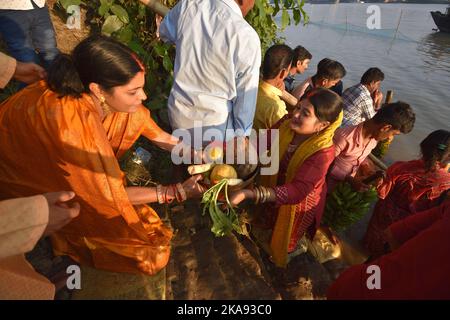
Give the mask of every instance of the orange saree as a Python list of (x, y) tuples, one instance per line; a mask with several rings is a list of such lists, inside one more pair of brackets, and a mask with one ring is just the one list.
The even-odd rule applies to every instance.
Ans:
[(117, 160), (135, 141), (142, 134), (149, 138), (155, 137), (162, 131), (151, 118), (148, 110), (143, 105), (135, 114), (115, 113), (110, 115), (102, 122), (89, 96), (84, 94), (79, 100), (71, 97), (58, 98), (57, 94), (48, 89), (46, 83), (42, 81), (24, 89), (0, 105), (0, 199), (27, 196), (61, 190), (73, 190), (77, 195), (77, 200), (81, 205), (81, 211), (79, 216), (52, 237), (53, 248), (57, 255), (68, 255), (83, 265), (115, 272), (144, 273), (152, 275), (164, 268), (168, 261), (170, 253), (171, 230), (164, 226), (154, 210), (145, 205), (133, 207), (127, 196), (124, 183), (124, 175), (121, 171)]

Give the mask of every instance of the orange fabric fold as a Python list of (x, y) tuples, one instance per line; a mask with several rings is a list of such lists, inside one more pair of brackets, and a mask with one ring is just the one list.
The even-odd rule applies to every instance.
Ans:
[(73, 190), (77, 195), (76, 199), (81, 205), (80, 215), (52, 237), (53, 246), (56, 254), (70, 256), (81, 264), (116, 272), (145, 273), (152, 275), (164, 268), (169, 259), (172, 231), (163, 224), (154, 210), (147, 206), (132, 207), (126, 192), (122, 173), (117, 160), (136, 140), (145, 131), (147, 137), (158, 134), (161, 130), (150, 118), (150, 113), (143, 105), (134, 114), (118, 113), (111, 114), (102, 122), (89, 96), (84, 94), (80, 99), (68, 97), (59, 99), (57, 94), (48, 89), (45, 82), (42, 81), (26, 88), (0, 105), (0, 199), (28, 196), (48, 192), (63, 190)]

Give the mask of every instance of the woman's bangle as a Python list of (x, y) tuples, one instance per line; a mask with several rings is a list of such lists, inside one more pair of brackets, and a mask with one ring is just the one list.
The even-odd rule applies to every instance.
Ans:
[(181, 203), (182, 202), (182, 198), (180, 192), (179, 194), (178, 187), (175, 185), (173, 185), (174, 187), (175, 196), (178, 203)]
[(255, 186), (253, 190), (255, 195), (255, 204), (259, 204), (260, 196), (259, 190), (257, 186)]
[(164, 202), (164, 201), (162, 193), (162, 186), (163, 185), (159, 184), (156, 186), (156, 190), (157, 200), (159, 204), (163, 204)]
[(182, 183), (178, 183), (177, 182), (176, 187), (181, 197), (181, 201), (183, 201), (187, 200), (187, 196), (186, 192), (181, 184)]
[(168, 204), (172, 203), (175, 197), (169, 199), (168, 196), (168, 192), (170, 188), (171, 190), (171, 186), (169, 185), (170, 186), (166, 186), (166, 189), (164, 195), (165, 195), (164, 198), (164, 203), (168, 203)]
[(265, 203), (267, 199), (266, 200), (266, 196), (265, 187), (261, 186), (260, 187), (260, 188), (262, 195), (261, 203)]
[(265, 202), (266, 202), (268, 201), (270, 197), (270, 193), (269, 188), (265, 187), (264, 186), (265, 196)]

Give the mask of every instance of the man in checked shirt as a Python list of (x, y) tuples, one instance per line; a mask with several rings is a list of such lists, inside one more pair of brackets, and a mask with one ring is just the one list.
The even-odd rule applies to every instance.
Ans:
[(342, 97), (344, 102), (344, 117), (342, 125), (344, 126), (357, 125), (362, 122), (372, 118), (380, 107), (382, 102), (383, 96), (382, 92), (380, 90), (380, 85), (384, 78), (384, 74), (379, 68), (370, 68), (363, 75), (360, 83), (345, 90)]

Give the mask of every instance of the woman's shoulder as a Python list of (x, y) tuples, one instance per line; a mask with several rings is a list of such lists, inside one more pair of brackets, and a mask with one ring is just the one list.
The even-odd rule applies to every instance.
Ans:
[(305, 162), (307, 161), (309, 164), (313, 164), (315, 166), (329, 166), (334, 159), (335, 155), (335, 149), (334, 145), (331, 145), (331, 146), (320, 149), (310, 156), (308, 158)]
[(419, 159), (415, 159), (417, 160), (403, 161), (398, 161), (393, 163), (388, 169), (389, 172), (394, 173), (408, 173), (419, 172), (424, 173), (425, 168), (425, 164), (423, 160)]

